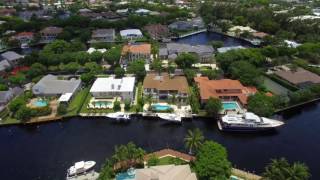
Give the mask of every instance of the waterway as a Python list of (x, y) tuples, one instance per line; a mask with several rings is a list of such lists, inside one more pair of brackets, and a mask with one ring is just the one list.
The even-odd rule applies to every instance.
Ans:
[(178, 39), (175, 40), (175, 42), (181, 43), (185, 43), (195, 45), (201, 44), (202, 45), (206, 45), (211, 42), (214, 41), (221, 41), (224, 43), (224, 47), (235, 46), (241, 46), (239, 45), (246, 47), (253, 47), (252, 44), (246, 41), (239, 39), (227, 36), (226, 36), (222, 34), (211, 32), (205, 32), (201, 33)]
[(144, 148), (149, 152), (168, 147), (178, 150), (185, 151), (184, 147), (183, 140), (188, 129), (196, 128), (200, 128), (207, 139), (213, 140), (222, 144), (227, 148), (230, 160), (236, 167), (260, 173), (271, 158), (275, 158), (286, 157), (290, 162), (299, 161), (306, 163), (310, 168), (313, 180), (320, 179), (320, 170), (319, 166), (320, 156), (320, 103), (315, 103), (277, 116), (277, 118), (284, 119), (286, 123), (284, 127), (275, 132), (254, 134), (234, 134), (224, 133), (219, 131), (214, 120), (208, 119), (209, 120), (199, 119), (190, 121), (186, 121), (181, 125), (168, 124), (164, 121), (138, 118), (127, 124), (112, 123), (107, 118), (89, 118), (85, 119), (77, 118), (59, 122), (38, 125), (18, 126), (0, 127), (0, 142), (1, 146), (0, 153), (0, 179), (9, 180), (34, 180), (38, 179), (45, 180), (60, 180), (64, 179), (67, 168), (77, 161), (82, 160), (93, 160), (97, 162), (96, 170), (99, 170), (101, 165), (106, 157), (110, 157), (113, 151), (115, 145), (125, 144), (131, 141)]

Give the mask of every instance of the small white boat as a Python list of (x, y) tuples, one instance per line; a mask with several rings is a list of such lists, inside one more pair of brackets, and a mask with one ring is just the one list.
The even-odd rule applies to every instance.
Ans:
[(118, 112), (114, 113), (110, 113), (106, 115), (106, 117), (117, 120), (128, 120), (130, 119), (130, 115), (126, 113), (121, 112)]
[(26, 43), (22, 43), (20, 47), (22, 48), (20, 49), (24, 49), (29, 48), (29, 45)]
[(67, 174), (68, 176), (72, 176), (87, 172), (89, 170), (94, 167), (93, 166), (97, 163), (94, 161), (81, 161), (77, 162), (72, 166), (68, 169)]
[(169, 113), (158, 113), (158, 115), (157, 113), (158, 117), (164, 120), (170, 121), (173, 122), (181, 122), (181, 118), (182, 119), (180, 115)]

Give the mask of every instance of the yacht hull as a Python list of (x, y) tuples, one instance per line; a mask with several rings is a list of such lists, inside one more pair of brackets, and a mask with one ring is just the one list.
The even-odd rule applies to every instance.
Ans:
[(223, 131), (232, 132), (255, 132), (270, 131), (274, 130), (278, 127), (247, 127), (233, 126), (225, 125), (220, 121), (218, 121), (218, 126), (219, 130)]

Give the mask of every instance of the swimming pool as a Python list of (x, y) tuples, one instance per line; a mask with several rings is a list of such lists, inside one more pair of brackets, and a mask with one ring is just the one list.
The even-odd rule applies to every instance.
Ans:
[(171, 108), (169, 105), (155, 104), (151, 106), (153, 107), (152, 108), (157, 111), (164, 111), (172, 109)]
[(39, 107), (46, 107), (48, 104), (48, 102), (44, 100), (40, 99), (38, 99), (34, 101), (33, 104), (34, 106)]
[(117, 174), (116, 176), (116, 180), (135, 180), (135, 170), (133, 169), (128, 169), (127, 172)]
[(233, 101), (229, 101), (231, 102), (222, 102), (223, 108), (225, 110), (233, 110), (240, 109), (240, 108), (237, 102)]
[(112, 104), (112, 102), (108, 101), (97, 101), (93, 103), (96, 105), (94, 106), (108, 106)]

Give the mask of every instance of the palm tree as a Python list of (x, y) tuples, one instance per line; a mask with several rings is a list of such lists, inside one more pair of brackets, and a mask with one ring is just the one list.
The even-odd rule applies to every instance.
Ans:
[(185, 144), (186, 148), (190, 149), (189, 150), (189, 154), (193, 154), (193, 151), (196, 151), (201, 145), (204, 140), (204, 137), (200, 129), (197, 128), (193, 130), (188, 130), (188, 132), (185, 138), (184, 139)]

